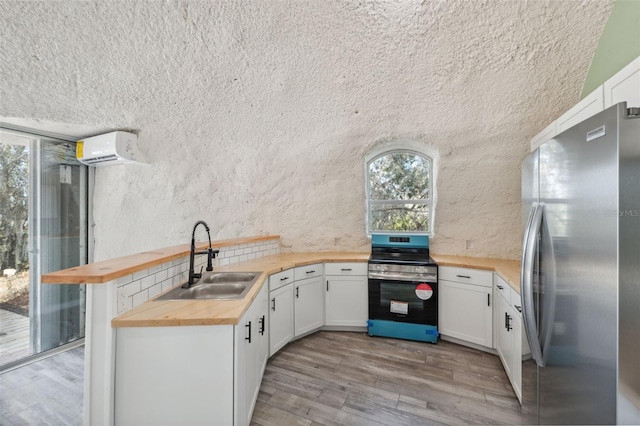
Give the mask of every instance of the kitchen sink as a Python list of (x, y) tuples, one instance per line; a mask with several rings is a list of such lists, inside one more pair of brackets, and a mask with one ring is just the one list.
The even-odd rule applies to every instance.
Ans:
[(215, 273), (205, 273), (202, 278), (189, 288), (176, 287), (164, 294), (154, 300), (158, 301), (169, 300), (213, 299), (216, 300), (233, 300), (242, 299), (257, 281), (262, 272), (217, 272)]

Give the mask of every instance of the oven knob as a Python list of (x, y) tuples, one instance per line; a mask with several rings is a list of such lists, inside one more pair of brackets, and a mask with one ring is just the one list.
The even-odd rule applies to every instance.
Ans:
[(385, 267), (382, 265), (376, 265), (376, 269), (381, 272), (384, 272), (385, 271)]
[(418, 266), (417, 268), (416, 266), (416, 273), (424, 273), (426, 272), (426, 268), (422, 266)]

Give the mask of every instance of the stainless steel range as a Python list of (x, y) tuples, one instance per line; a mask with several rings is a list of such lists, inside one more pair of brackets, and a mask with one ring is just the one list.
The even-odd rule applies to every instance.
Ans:
[(372, 234), (372, 251), (368, 264), (369, 310), (368, 332), (370, 336), (383, 336), (436, 343), (438, 336), (437, 326), (438, 316), (438, 266), (429, 255), (429, 238), (426, 236), (382, 234)]

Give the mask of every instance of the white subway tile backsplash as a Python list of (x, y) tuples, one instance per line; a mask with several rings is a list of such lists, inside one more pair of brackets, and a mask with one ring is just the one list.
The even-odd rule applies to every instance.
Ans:
[(132, 298), (133, 307), (139, 306), (141, 304), (149, 300), (149, 297), (148, 290), (144, 290), (140, 292), (133, 295)]
[(149, 275), (148, 269), (143, 269), (145, 270), (141, 270), (134, 273), (133, 274), (132, 280), (137, 280)]
[[(183, 283), (188, 279), (189, 259), (188, 255), (134, 273), (120, 278), (116, 282), (117, 289), (116, 294), (118, 300), (117, 307), (118, 315), (154, 297), (160, 293)], [(214, 261), (214, 267), (223, 266), (276, 254), (280, 253), (279, 239), (237, 245), (220, 248), (219, 256)], [(194, 257), (194, 270), (199, 271), (201, 267), (206, 267), (207, 256), (202, 255)]]
[(146, 277), (141, 280), (141, 289), (143, 290), (148, 288), (156, 284), (156, 282), (155, 275), (151, 275)]
[(159, 283), (153, 286), (148, 289), (148, 298), (150, 299), (162, 292), (162, 287), (161, 283)]
[(126, 296), (129, 297), (136, 293), (140, 292), (141, 288), (141, 284), (140, 280), (137, 280), (124, 286)]

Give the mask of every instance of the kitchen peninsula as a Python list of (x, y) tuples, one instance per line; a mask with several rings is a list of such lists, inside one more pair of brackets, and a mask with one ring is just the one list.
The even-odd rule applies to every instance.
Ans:
[[(147, 301), (185, 281), (189, 251), (188, 244), (96, 263), (43, 275), (42, 283), (87, 283), (87, 325), (85, 371), (85, 424), (114, 424), (116, 419), (115, 409), (116, 345), (118, 330), (126, 328), (155, 328), (156, 332), (171, 329), (176, 333), (201, 332), (200, 326), (228, 326), (227, 338), (233, 343), (233, 327), (238, 326), (263, 288), (267, 290), (270, 275), (310, 265), (322, 265), (348, 263), (363, 264), (367, 262), (370, 253), (321, 252), (317, 253), (280, 253), (278, 235), (213, 242), (221, 252), (216, 271), (263, 271), (259, 279), (244, 299), (229, 301), (215, 300)], [(519, 293), (519, 262), (510, 260), (432, 255), (439, 265), (475, 269), (494, 272)], [(176, 326), (186, 327), (179, 332)]]

